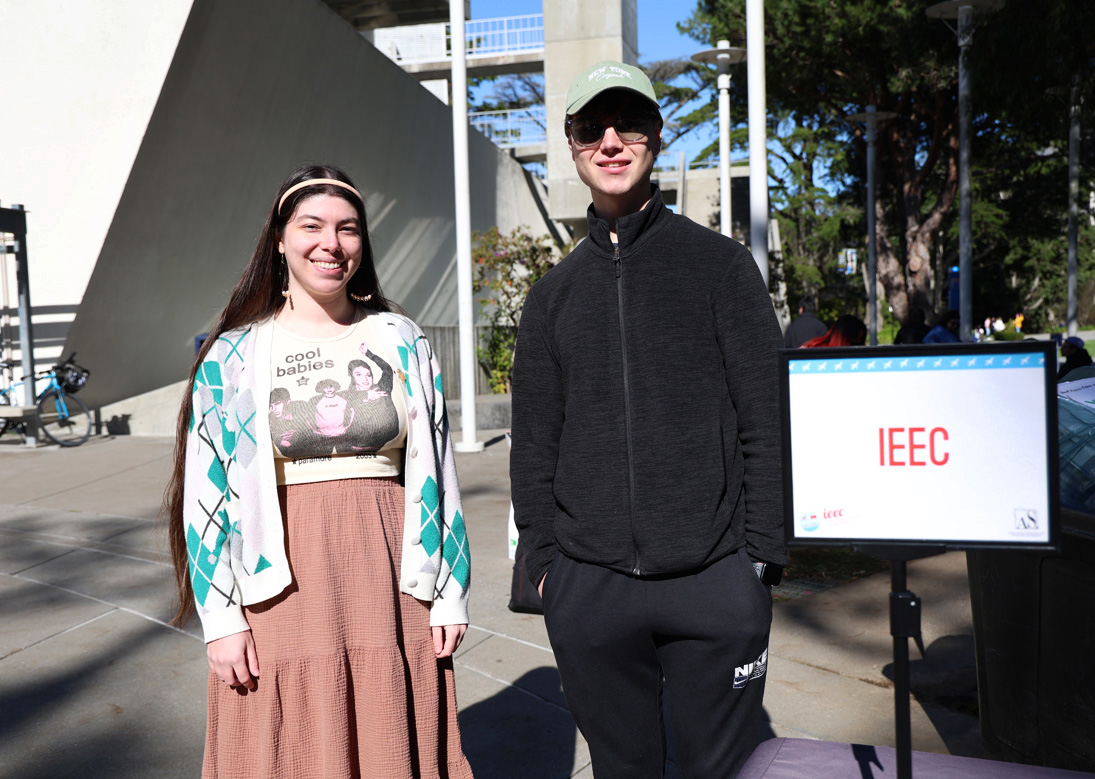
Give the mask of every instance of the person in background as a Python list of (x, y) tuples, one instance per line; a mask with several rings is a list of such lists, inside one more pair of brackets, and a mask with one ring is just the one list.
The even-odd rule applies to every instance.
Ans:
[(1060, 365), (1057, 377), (1058, 382), (1062, 381), (1072, 370), (1092, 366), (1092, 358), (1085, 349), (1083, 340), (1076, 336), (1070, 336), (1063, 341), (1060, 348), (1061, 355), (1066, 361)]
[(799, 316), (789, 324), (784, 335), (784, 344), (786, 348), (798, 348), (806, 341), (824, 335), (827, 331), (826, 326), (815, 315), (815, 306), (814, 297), (805, 294), (800, 300), (798, 310)]
[(802, 344), (802, 348), (853, 346), (864, 345), (867, 337), (867, 328), (862, 320), (852, 315), (842, 315), (824, 335), (812, 339)]
[(893, 343), (906, 345), (922, 343), (930, 328), (926, 325), (924, 311), (916, 307), (910, 307), (907, 313), (905, 321), (894, 337)]
[(937, 325), (929, 331), (922, 343), (932, 344), (955, 343), (960, 341), (958, 334), (960, 325), (960, 314), (955, 310), (951, 309), (944, 312)]

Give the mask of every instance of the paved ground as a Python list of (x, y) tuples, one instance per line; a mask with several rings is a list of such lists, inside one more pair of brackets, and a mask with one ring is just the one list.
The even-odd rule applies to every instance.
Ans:
[[(11, 434), (0, 440), (0, 776), (16, 779), (47, 777), (197, 777), (203, 748), (206, 664), (203, 645), (193, 631), (181, 632), (165, 625), (171, 611), (170, 570), (155, 520), (169, 468), (171, 445), (167, 439), (138, 437), (96, 438), (77, 449), (24, 449)], [(507, 556), (508, 450), (498, 431), (484, 431), (485, 453), (457, 457), (474, 558), (472, 626), (456, 660), (465, 749), (479, 779), (591, 779), (588, 752), (567, 711), (541, 616), (516, 615), (506, 609), (512, 569)], [(810, 593), (808, 587), (787, 587), (794, 599), (776, 605), (765, 708), (774, 735), (893, 746), (892, 646), (888, 622), (889, 575), (880, 574), (843, 586)], [(953, 553), (909, 564), (909, 584), (924, 600), (923, 631), (929, 657), (913, 661), (914, 680), (924, 694), (912, 704), (913, 748), (922, 751), (983, 757), (976, 717), (961, 710), (975, 684), (971, 623), (964, 554)]]

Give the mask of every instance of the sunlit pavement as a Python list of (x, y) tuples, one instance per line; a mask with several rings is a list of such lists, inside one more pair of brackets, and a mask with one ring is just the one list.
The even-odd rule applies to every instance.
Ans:
[[(165, 540), (155, 521), (170, 468), (171, 440), (147, 437), (95, 437), (82, 447), (25, 449), (9, 434), (0, 439), (0, 771), (3, 777), (198, 777), (204, 740), (206, 663), (203, 645), (193, 627), (184, 632), (169, 627), (173, 587)], [(541, 616), (517, 615), (507, 609), (513, 568), (507, 556), (508, 450), (500, 431), (479, 431), (486, 451), (456, 456), (473, 553), (472, 625), (455, 661), (465, 749), (479, 779), (592, 777), (586, 746), (568, 714)], [(894, 746), (887, 573), (831, 589), (804, 593), (776, 605), (768, 671), (765, 733), (771, 735)], [(975, 700), (972, 631), (964, 554), (953, 553), (909, 564), (909, 587), (922, 597), (926, 662), (912, 649), (914, 690), (923, 694), (911, 704), (913, 749), (983, 757), (976, 716), (953, 702)], [(678, 776), (672, 763), (666, 776)]]

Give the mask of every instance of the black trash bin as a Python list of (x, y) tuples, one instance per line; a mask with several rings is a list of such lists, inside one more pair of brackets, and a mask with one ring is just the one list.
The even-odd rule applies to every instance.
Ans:
[(1095, 626), (1095, 407), (1061, 399), (1058, 404), (1061, 483), (1061, 548), (1059, 553), (996, 551), (967, 551), (977, 663), (981, 734), (986, 748), (1000, 759), (1053, 767), (1095, 771)]

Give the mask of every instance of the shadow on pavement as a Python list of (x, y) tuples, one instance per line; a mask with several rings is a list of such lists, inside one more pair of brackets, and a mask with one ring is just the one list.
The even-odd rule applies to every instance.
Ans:
[[(943, 636), (927, 646), (923, 659), (910, 639), (910, 692), (923, 709), (952, 755), (981, 758), (988, 756), (981, 742), (978, 715), (976, 662), (973, 636), (968, 634)], [(882, 670), (883, 675), (892, 681), (894, 677), (894, 665), (891, 661)]]
[(459, 718), (464, 749), (477, 779), (565, 779), (573, 774), (575, 756), (576, 728), (570, 714), (563, 708), (528, 690), (561, 689), (558, 671), (549, 665), (530, 670), (501, 692), (462, 711)]
[(8, 779), (39, 779), (43, 777), (80, 777), (84, 779), (120, 779), (124, 777), (190, 777), (201, 771), (201, 729), (187, 727), (195, 709), (204, 709), (204, 694), (196, 702), (194, 685), (180, 684), (195, 673), (182, 658), (198, 654), (196, 642), (165, 631), (161, 626), (130, 618), (119, 621), (116, 611), (86, 627), (97, 633), (83, 651), (60, 635), (6, 658), (0, 688), (4, 716), (0, 717), (0, 774)]

